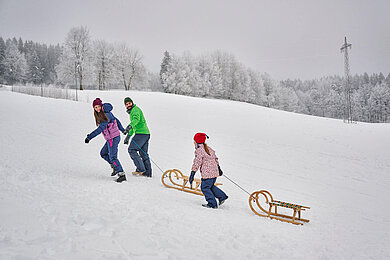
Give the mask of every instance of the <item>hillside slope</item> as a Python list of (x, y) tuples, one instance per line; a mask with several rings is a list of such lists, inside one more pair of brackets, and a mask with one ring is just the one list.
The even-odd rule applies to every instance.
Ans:
[[(114, 105), (113, 113), (126, 125), (129, 121), (123, 105), (123, 98), (128, 94), (144, 112), (151, 131), (150, 156), (163, 170), (177, 168), (188, 174), (190, 170), (194, 151), (192, 137), (198, 130), (211, 136), (207, 143), (215, 149), (225, 174), (250, 192), (262, 189), (268, 190), (278, 199), (310, 206), (311, 210), (304, 214), (312, 221), (303, 227), (258, 217), (251, 212), (248, 205), (248, 195), (224, 178), (219, 178), (223, 189), (229, 196), (229, 200), (218, 210), (205, 209), (199, 205), (205, 201), (202, 197), (165, 188), (160, 182), (161, 172), (153, 165), (154, 177), (150, 179), (128, 176), (128, 182), (116, 184), (110, 176), (111, 168), (98, 155), (104, 140), (101, 135), (85, 145), (84, 137), (95, 128), (91, 103), (49, 99), (4, 91), (0, 91), (1, 114), (0, 135), (1, 148), (0, 185), (0, 259), (184, 259), (236, 259), (245, 257), (251, 259), (364, 259), (368, 258), (381, 259), (389, 257), (390, 211), (388, 205), (390, 194), (390, 125), (361, 123), (349, 125), (339, 120), (328, 119), (290, 113), (238, 102), (195, 98), (158, 93), (112, 91), (108, 92), (84, 91), (81, 97), (85, 102), (97, 97)], [(132, 172), (134, 168), (125, 145), (120, 143), (119, 158), (126, 172)]]

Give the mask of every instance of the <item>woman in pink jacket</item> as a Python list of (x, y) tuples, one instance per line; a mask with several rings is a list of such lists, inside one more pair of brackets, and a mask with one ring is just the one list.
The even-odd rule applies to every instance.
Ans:
[(203, 133), (198, 133), (194, 135), (195, 153), (195, 157), (193, 162), (192, 169), (189, 180), (191, 186), (196, 172), (200, 167), (201, 179), (201, 189), (205, 197), (207, 204), (202, 204), (202, 206), (209, 208), (217, 208), (218, 206), (216, 199), (217, 198), (219, 202), (219, 205), (221, 205), (225, 202), (228, 197), (223, 191), (214, 185), (217, 177), (222, 175), (223, 173), (219, 165), (218, 159), (215, 154), (215, 151), (205, 143), (207, 135)]
[(85, 143), (89, 143), (90, 140), (102, 133), (106, 141), (105, 145), (103, 147), (100, 152), (101, 157), (109, 163), (113, 169), (111, 176), (119, 175), (116, 182), (121, 182), (126, 181), (126, 177), (117, 155), (118, 153), (118, 145), (120, 141), (120, 131), (125, 134), (127, 130), (123, 128), (121, 123), (111, 112), (113, 108), (110, 103), (104, 103), (97, 97), (93, 102), (94, 115), (97, 127), (95, 130), (88, 134), (85, 140)]

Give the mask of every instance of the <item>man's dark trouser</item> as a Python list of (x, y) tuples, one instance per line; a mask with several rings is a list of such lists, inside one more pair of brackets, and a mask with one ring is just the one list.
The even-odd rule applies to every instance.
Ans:
[(144, 176), (152, 177), (152, 169), (148, 153), (148, 149), (150, 137), (150, 134), (135, 134), (128, 148), (128, 153), (129, 151), (130, 156), (134, 163), (137, 169), (135, 170), (138, 172), (144, 172)]

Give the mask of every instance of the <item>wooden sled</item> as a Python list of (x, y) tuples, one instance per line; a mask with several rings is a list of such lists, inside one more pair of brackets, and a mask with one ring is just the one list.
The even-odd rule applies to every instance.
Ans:
[[(197, 178), (195, 178), (191, 186), (189, 183), (189, 176), (186, 176), (182, 174), (180, 170), (176, 169), (171, 169), (173, 170), (167, 170), (162, 176), (162, 182), (166, 187), (176, 189), (182, 191), (191, 193), (203, 196), (203, 194), (201, 190), (200, 189), (201, 179)], [(222, 183), (215, 183), (214, 186), (222, 185)]]
[[(264, 217), (269, 217), (269, 218), (291, 223), (298, 225), (302, 225), (310, 220), (301, 218), (301, 212), (307, 209), (310, 209), (310, 207), (295, 204), (274, 200), (272, 196), (268, 191), (264, 190), (259, 190), (261, 191), (256, 191), (251, 194), (249, 198), (249, 205), (252, 211), (257, 215)], [(283, 214), (278, 214), (277, 210), (278, 205), (280, 207), (289, 208), (293, 210), (292, 216), (287, 215)], [(259, 200), (262, 194), (265, 199), (265, 203), (269, 206), (267, 210), (262, 207)], [(274, 207), (274, 212), (271, 211)], [(252, 205), (255, 204), (256, 206)]]

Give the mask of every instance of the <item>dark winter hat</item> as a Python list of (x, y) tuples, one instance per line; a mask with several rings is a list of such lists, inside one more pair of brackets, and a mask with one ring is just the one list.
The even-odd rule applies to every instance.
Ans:
[(102, 106), (103, 104), (102, 100), (100, 98), (96, 98), (93, 102), (92, 106), (95, 107), (97, 105), (98, 105)]
[(133, 103), (132, 99), (130, 97), (126, 97), (124, 100), (124, 104), (127, 104), (125, 103), (129, 102)]
[(194, 136), (194, 141), (199, 144), (203, 143), (206, 141), (206, 137), (208, 139), (209, 137), (204, 133), (196, 133)]

